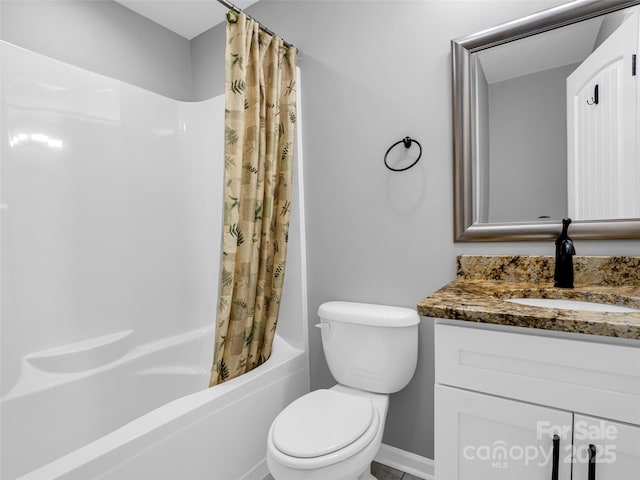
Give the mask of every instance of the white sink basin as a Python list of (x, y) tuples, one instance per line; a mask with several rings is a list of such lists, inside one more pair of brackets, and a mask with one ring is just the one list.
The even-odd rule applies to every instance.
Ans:
[(640, 313), (640, 310), (632, 308), (615, 305), (591, 302), (561, 299), (537, 298), (511, 298), (505, 300), (512, 303), (522, 304), (530, 306), (558, 309), (564, 309), (599, 312), (617, 312)]

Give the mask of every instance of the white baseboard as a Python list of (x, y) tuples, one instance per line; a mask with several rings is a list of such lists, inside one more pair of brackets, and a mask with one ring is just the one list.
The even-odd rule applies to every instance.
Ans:
[(434, 480), (434, 460), (414, 454), (401, 449), (384, 444), (382, 444), (374, 460), (377, 462), (413, 475), (425, 480)]
[(239, 480), (265, 480), (271, 478), (269, 474), (268, 468), (266, 463), (266, 459), (263, 460), (257, 465), (249, 472), (245, 475)]

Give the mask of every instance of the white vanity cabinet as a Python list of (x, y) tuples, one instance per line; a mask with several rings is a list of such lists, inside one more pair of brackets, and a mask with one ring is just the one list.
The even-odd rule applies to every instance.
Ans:
[(554, 425), (565, 427), (569, 437), (558, 441), (555, 448), (559, 457), (554, 467), (558, 470), (556, 478), (570, 480), (571, 464), (562, 462), (563, 450), (571, 445), (572, 414), (567, 412), (436, 384), (435, 395), (436, 421), (436, 450), (435, 455), (436, 479), (482, 480), (487, 479), (547, 480), (553, 478), (554, 460), (554, 450), (553, 437), (547, 433), (539, 434), (535, 425), (541, 419), (546, 419)]
[(435, 474), (437, 480), (482, 480), (486, 479), (551, 480), (634, 480), (640, 477), (640, 342), (617, 343), (605, 337), (545, 334), (533, 329), (508, 327), (485, 328), (466, 322), (438, 320), (435, 326), (436, 385), (435, 390)]
[[(601, 419), (575, 414), (574, 419), (575, 430), (574, 437), (573, 455), (576, 459), (573, 469), (573, 479), (619, 480), (640, 478), (640, 427), (617, 422), (606, 421)], [(588, 461), (595, 454), (595, 462)], [(595, 435), (591, 438), (590, 431), (600, 435)], [(590, 467), (593, 472), (590, 477)]]

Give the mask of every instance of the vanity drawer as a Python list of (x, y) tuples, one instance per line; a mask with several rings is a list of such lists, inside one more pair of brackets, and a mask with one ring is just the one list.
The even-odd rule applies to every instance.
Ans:
[(640, 346), (615, 345), (562, 338), (553, 338), (531, 334), (528, 329), (522, 333), (516, 333), (440, 323), (435, 324), (435, 380), (437, 384), (452, 386), (511, 398), (640, 425)]

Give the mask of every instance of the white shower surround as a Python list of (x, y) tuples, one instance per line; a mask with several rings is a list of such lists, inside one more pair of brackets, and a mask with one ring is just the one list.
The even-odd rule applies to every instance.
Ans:
[(212, 355), (222, 221), (223, 135), (224, 96), (201, 102), (180, 102), (1, 42), (2, 76), (2, 278), (2, 443), (2, 478), (28, 480), (68, 479), (211, 478), (212, 471), (226, 479), (263, 479), (266, 435), (272, 419), (285, 405), (309, 389), (307, 350), (306, 287), (301, 157), (299, 148), (288, 261), (278, 334), (271, 360), (252, 373), (211, 389), (206, 389)]

